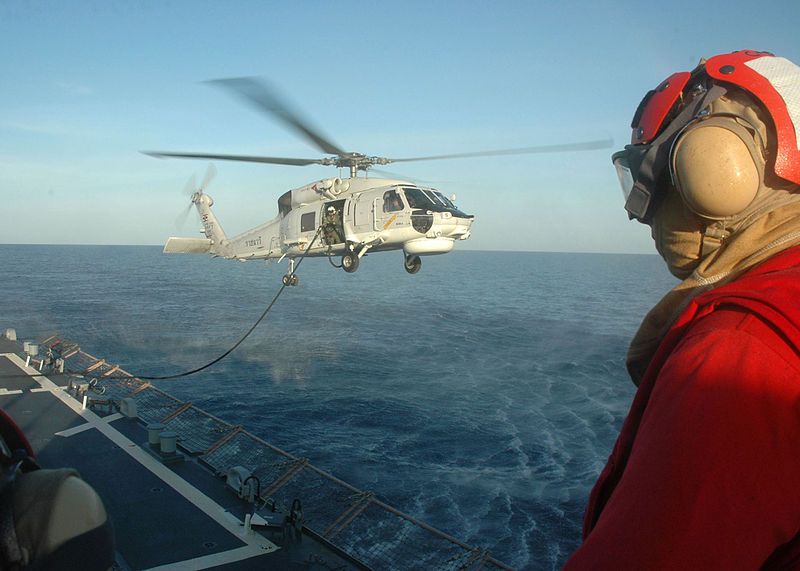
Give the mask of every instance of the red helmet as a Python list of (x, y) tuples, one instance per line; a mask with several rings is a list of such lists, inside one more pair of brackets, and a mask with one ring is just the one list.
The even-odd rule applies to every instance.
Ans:
[(797, 138), (800, 127), (800, 67), (789, 61), (767, 52), (739, 51), (713, 57), (702, 63), (694, 71), (675, 73), (645, 95), (633, 118), (631, 144), (611, 157), (617, 168), (626, 198), (626, 207), (631, 217), (648, 223), (663, 191), (659, 186), (669, 161), (670, 147), (682, 128), (708, 111), (708, 106), (731, 87), (737, 87), (749, 93), (759, 101), (772, 120), (777, 142), (773, 166), (776, 175), (795, 184), (800, 184), (800, 145)]

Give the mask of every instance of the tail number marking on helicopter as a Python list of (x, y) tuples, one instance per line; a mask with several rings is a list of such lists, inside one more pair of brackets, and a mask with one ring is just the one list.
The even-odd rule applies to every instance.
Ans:
[(386, 230), (389, 226), (396, 218), (398, 216), (394, 215), (384, 224), (383, 229)]
[(261, 236), (257, 237), (258, 238), (247, 240), (245, 241), (245, 245), (248, 246), (252, 247), (261, 245)]
[(202, 214), (201, 219), (204, 229), (205, 232), (207, 236), (213, 231), (213, 225), (209, 220), (208, 214)]

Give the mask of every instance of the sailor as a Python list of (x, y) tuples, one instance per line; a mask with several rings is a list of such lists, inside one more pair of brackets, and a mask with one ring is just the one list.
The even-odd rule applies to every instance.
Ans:
[(62, 346), (60, 345), (60, 341), (57, 341), (53, 344), (49, 344), (46, 355), (46, 366), (52, 369), (56, 369), (58, 365), (59, 361), (62, 361), (61, 357), (62, 353)]
[(329, 205), (326, 210), (326, 216), (323, 225), (323, 229), (326, 241), (328, 245), (339, 243), (343, 242), (342, 233), (342, 223), (336, 209), (333, 205)]
[(739, 51), (703, 60), (694, 71), (675, 73), (647, 94), (633, 117), (632, 143), (612, 157), (622, 183), (629, 217), (650, 226), (656, 248), (673, 274), (683, 280), (650, 311), (632, 341), (627, 357), (628, 370), (638, 389), (611, 456), (590, 495), (584, 521), (583, 543), (568, 561), (565, 569), (760, 569), (797, 568), (800, 559), (800, 300), (800, 66), (765, 52)]
[(4, 411), (0, 409), (0, 569), (79, 569), (103, 571), (112, 568), (115, 559), (113, 530), (102, 501), (96, 491), (90, 486), (72, 468), (41, 469), (36, 462), (31, 445), (16, 423)]
[(398, 211), (403, 209), (403, 205), (399, 195), (396, 190), (389, 190), (384, 193), (384, 212), (393, 212)]

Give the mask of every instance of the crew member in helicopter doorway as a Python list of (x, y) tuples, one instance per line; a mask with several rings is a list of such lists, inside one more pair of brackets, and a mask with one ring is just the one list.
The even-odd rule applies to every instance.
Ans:
[(341, 216), (337, 210), (332, 204), (326, 208), (326, 217), (323, 224), (323, 230), (326, 242), (329, 245), (341, 243), (344, 241), (342, 235), (342, 221)]
[(611, 455), (591, 494), (584, 521), (584, 542), (567, 562), (565, 569), (779, 569), (800, 567), (800, 237), (800, 68), (788, 60), (765, 52), (741, 51), (712, 57), (690, 72), (675, 73), (647, 94), (634, 115), (632, 143), (612, 157), (622, 184), (629, 216), (651, 226), (656, 248), (680, 283), (651, 310), (632, 341), (627, 357), (628, 370), (638, 389)]

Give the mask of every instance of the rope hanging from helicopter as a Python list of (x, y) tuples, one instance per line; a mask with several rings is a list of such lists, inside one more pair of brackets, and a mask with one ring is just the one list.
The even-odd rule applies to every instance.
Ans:
[(343, 268), (342, 264), (338, 264), (338, 265), (333, 261), (333, 257), (334, 255), (332, 251), (332, 247), (333, 246), (329, 245), (327, 250), (326, 255), (331, 265), (335, 268)]
[[(116, 376), (92, 375), (88, 370), (80, 371), (67, 371), (66, 374), (79, 375), (93, 379), (120, 380), (136, 379), (145, 380), (170, 380), (189, 376), (200, 372), (210, 367), (219, 362), (228, 356), (246, 340), (263, 320), (271, 310), (287, 286), (292, 285), (297, 282), (284, 279), (283, 284), (261, 315), (245, 334), (230, 348), (219, 356), (211, 361), (201, 366), (191, 370), (171, 375), (159, 376), (150, 376), (134, 375)], [(311, 241), (303, 254), (295, 264), (293, 269), (289, 277), (294, 277), (297, 269), (307, 256), (323, 229), (323, 225), (320, 225)], [(16, 377), (20, 375), (10, 375), (7, 377)], [(4, 374), (1, 378), (7, 378)], [(43, 375), (32, 375), (34, 376), (45, 376)]]
[[(253, 325), (233, 346), (218, 357), (202, 366), (192, 370), (177, 374), (165, 376), (131, 376), (122, 378), (136, 378), (144, 380), (167, 380), (186, 377), (204, 370), (219, 362), (229, 355), (244, 342), (262, 321), (270, 311), (288, 285), (292, 285), (292, 280), (284, 280), (284, 282), (272, 300), (261, 315)], [(294, 268), (291, 273), (291, 277), (294, 277), (297, 269), (306, 257), (324, 228), (320, 225), (311, 241), (303, 254), (294, 266)], [(102, 377), (105, 378), (115, 378), (113, 377)]]
[[(330, 141), (288, 106), (266, 85), (256, 78), (232, 78), (213, 81), (209, 83), (229, 90), (259, 111), (271, 115), (291, 130), (297, 132), (329, 157), (319, 158), (291, 158), (224, 154), (214, 153), (142, 151), (146, 155), (158, 158), (213, 159), (298, 166), (317, 165), (335, 166), (340, 169), (349, 169), (351, 178), (355, 178), (360, 170), (366, 174), (373, 166), (404, 162), (511, 155), (593, 150), (607, 148), (612, 145), (611, 139), (520, 148), (399, 158), (382, 157), (347, 151)], [(297, 284), (295, 270), (304, 259), (324, 228), (321, 224), (308, 247), (299, 260), (284, 278), (283, 285), (253, 326), (231, 348), (215, 359), (200, 367), (178, 374), (162, 376), (103, 376), (91, 375), (89, 371), (69, 373), (87, 376), (91, 378), (118, 379), (168, 380), (187, 376), (200, 372), (222, 360), (235, 350), (255, 329), (267, 315), (287, 286)], [(332, 266), (351, 272), (358, 268), (359, 258), (367, 252), (363, 247), (357, 251), (346, 248), (340, 265), (335, 264), (330, 246), (326, 254)], [(206, 183), (199, 188), (201, 193)]]

